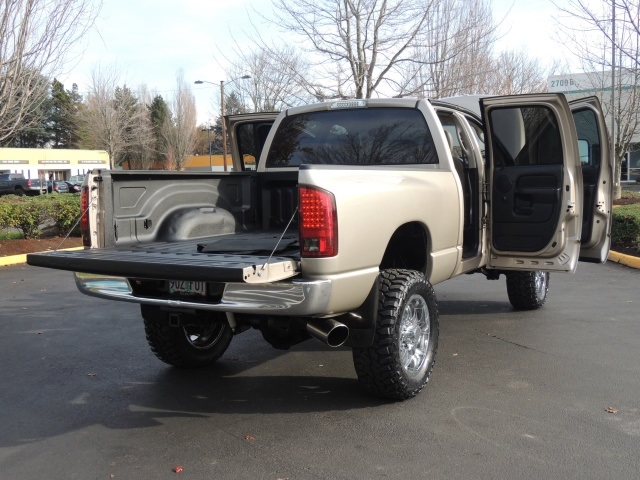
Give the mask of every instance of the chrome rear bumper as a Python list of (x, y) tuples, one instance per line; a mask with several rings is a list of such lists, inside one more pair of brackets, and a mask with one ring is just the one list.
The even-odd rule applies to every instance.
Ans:
[(182, 299), (136, 296), (126, 278), (82, 273), (74, 273), (77, 288), (83, 293), (96, 297), (157, 306), (238, 313), (298, 316), (315, 316), (325, 314), (331, 295), (331, 280), (304, 281), (302, 280), (265, 284), (227, 283), (220, 301), (213, 303), (207, 302), (204, 298), (202, 302), (189, 299)]

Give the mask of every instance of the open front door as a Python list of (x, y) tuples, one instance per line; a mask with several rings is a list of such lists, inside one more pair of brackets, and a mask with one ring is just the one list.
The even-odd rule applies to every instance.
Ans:
[(606, 262), (610, 246), (610, 232), (611, 226), (613, 171), (605, 120), (597, 97), (590, 97), (570, 102), (577, 134), (583, 181), (584, 192), (580, 260), (598, 263)]
[(256, 170), (257, 163), (269, 132), (279, 112), (264, 112), (262, 113), (242, 114), (229, 116), (227, 120), (227, 128), (230, 138), (232, 157), (234, 161), (234, 171)]
[(488, 268), (504, 270), (534, 270), (575, 272), (580, 250), (582, 199), (582, 180), (576, 133), (570, 107), (562, 94), (536, 94), (486, 98), (481, 101), (488, 155), (489, 223), (489, 254)]

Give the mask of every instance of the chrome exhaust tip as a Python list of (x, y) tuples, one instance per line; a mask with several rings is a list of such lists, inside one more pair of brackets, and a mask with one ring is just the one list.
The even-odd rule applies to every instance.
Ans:
[(337, 321), (330, 318), (324, 319), (317, 319), (307, 322), (306, 327), (308, 333), (331, 347), (338, 347), (344, 344), (348, 338), (349, 334), (349, 330), (347, 326)]

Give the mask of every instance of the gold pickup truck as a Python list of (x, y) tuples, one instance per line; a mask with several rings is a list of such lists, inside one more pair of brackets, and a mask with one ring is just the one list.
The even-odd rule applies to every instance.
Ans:
[(162, 361), (181, 368), (208, 365), (222, 356), (233, 337), (251, 328), (259, 329), (268, 343), (283, 349), (314, 336), (331, 346), (352, 346), (355, 369), (362, 387), (374, 394), (399, 400), (415, 396), (426, 384), (432, 371), (438, 343), (439, 319), (433, 285), (465, 273), (480, 273), (490, 279), (506, 278), (509, 300), (515, 309), (537, 309), (546, 302), (550, 272), (575, 272), (578, 261), (605, 262), (609, 248), (612, 173), (606, 129), (599, 104), (594, 97), (569, 104), (561, 93), (502, 97), (462, 97), (430, 101), (421, 99), (378, 99), (338, 101), (287, 109), (281, 113), (237, 116), (228, 120), (234, 171), (222, 173), (126, 171), (93, 171), (86, 176), (82, 192), (84, 251), (29, 254), (28, 264), (74, 271), (79, 289), (86, 294), (140, 304), (149, 346)]

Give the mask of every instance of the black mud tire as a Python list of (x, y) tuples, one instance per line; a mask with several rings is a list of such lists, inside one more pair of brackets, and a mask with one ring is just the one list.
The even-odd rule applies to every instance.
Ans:
[(14, 192), (16, 196), (17, 196), (21, 197), (25, 195), (25, 191), (20, 187), (16, 187)]
[(378, 313), (373, 345), (365, 348), (353, 348), (353, 361), (360, 385), (368, 392), (381, 397), (396, 400), (404, 400), (416, 396), (427, 384), (433, 368), (438, 344), (439, 328), (439, 317), (435, 293), (423, 274), (416, 271), (406, 270), (385, 270), (380, 273)]
[(142, 305), (141, 308), (147, 341), (153, 353), (162, 361), (170, 365), (182, 368), (191, 368), (204, 367), (210, 365), (220, 358), (229, 346), (233, 336), (230, 326), (223, 315), (205, 320), (201, 319), (195, 320), (188, 316), (182, 316), (180, 326), (170, 326), (168, 313), (156, 307)]
[(506, 273), (507, 292), (510, 303), (517, 310), (534, 310), (543, 306), (546, 301), (548, 294), (550, 276), (548, 272), (536, 271), (516, 271)]

